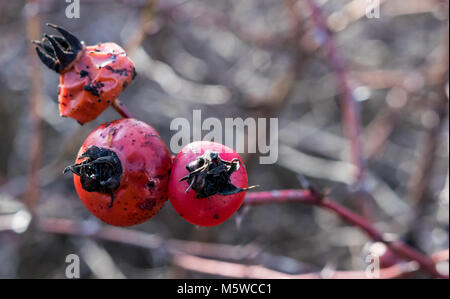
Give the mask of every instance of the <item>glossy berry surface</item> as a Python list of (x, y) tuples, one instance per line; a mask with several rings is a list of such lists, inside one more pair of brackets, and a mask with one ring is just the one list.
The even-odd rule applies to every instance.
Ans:
[(172, 158), (166, 146), (155, 129), (143, 122), (133, 119), (123, 119), (103, 124), (95, 129), (87, 138), (79, 151), (75, 164), (65, 169), (74, 173), (74, 182), (76, 190), (80, 198), (91, 213), (106, 223), (117, 226), (128, 226), (141, 223), (149, 219), (159, 211), (167, 200), (169, 175), (172, 164)]
[(62, 34), (62, 37), (45, 34), (41, 41), (34, 41), (38, 46), (36, 50), (41, 61), (51, 69), (60, 74), (60, 81), (58, 91), (58, 98), (60, 115), (64, 117), (70, 117), (82, 124), (93, 120), (112, 104), (113, 102), (136, 76), (134, 64), (121, 47), (114, 43), (108, 42), (90, 46), (86, 46), (68, 31), (58, 26), (50, 24), (48, 25)]
[(206, 141), (199, 141), (191, 143), (184, 147), (174, 160), (169, 183), (169, 200), (178, 214), (190, 223), (201, 226), (213, 226), (223, 223), (237, 211), (244, 201), (247, 185), (247, 175), (245, 167), (240, 156), (230, 148), (218, 143)]

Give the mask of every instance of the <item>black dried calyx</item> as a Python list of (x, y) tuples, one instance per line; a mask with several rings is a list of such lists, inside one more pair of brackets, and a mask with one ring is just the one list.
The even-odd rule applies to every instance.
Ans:
[(83, 189), (89, 192), (98, 192), (108, 194), (111, 196), (111, 201), (108, 207), (112, 207), (114, 199), (113, 193), (120, 185), (123, 169), (120, 160), (115, 152), (111, 150), (95, 146), (91, 146), (77, 159), (85, 159), (80, 163), (68, 166), (64, 170), (64, 174), (70, 171), (79, 176)]
[(57, 73), (61, 73), (67, 69), (77, 59), (79, 52), (83, 50), (84, 46), (80, 40), (68, 31), (63, 28), (56, 25), (47, 23), (46, 25), (60, 32), (63, 37), (44, 34), (44, 36), (41, 41), (31, 41), (37, 45), (36, 51), (41, 61), (48, 67)]
[(236, 158), (230, 161), (228, 161), (221, 159), (218, 152), (206, 151), (203, 155), (198, 157), (187, 165), (186, 168), (190, 173), (178, 181), (187, 180), (189, 186), (186, 190), (187, 193), (192, 188), (197, 194), (197, 198), (205, 198), (216, 194), (225, 195), (230, 195), (251, 189), (257, 186), (253, 186), (246, 188), (240, 188), (232, 184), (230, 178), (231, 174), (240, 168), (240, 161)]

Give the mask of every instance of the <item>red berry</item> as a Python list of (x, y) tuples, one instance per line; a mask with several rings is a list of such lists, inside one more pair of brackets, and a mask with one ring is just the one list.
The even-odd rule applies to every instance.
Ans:
[(63, 37), (45, 35), (41, 41), (34, 41), (38, 46), (36, 50), (41, 61), (51, 69), (60, 74), (60, 82), (58, 96), (60, 116), (75, 118), (79, 123), (85, 123), (93, 120), (105, 110), (112, 103), (134, 78), (135, 74), (135, 68), (133, 63), (127, 56), (124, 50), (116, 44), (108, 42), (90, 46), (86, 46), (67, 30), (55, 25), (47, 24), (61, 33)]
[(96, 217), (109, 224), (119, 226), (128, 226), (142, 223), (156, 214), (167, 201), (169, 175), (172, 164), (172, 158), (166, 146), (156, 130), (143, 122), (133, 119), (123, 119), (103, 124), (95, 129), (87, 138), (79, 151), (75, 164), (66, 168), (65, 172), (71, 170), (74, 174), (74, 183), (78, 194), (85, 205)]
[(175, 159), (169, 181), (169, 199), (174, 208), (184, 219), (193, 224), (203, 226), (212, 226), (222, 223), (238, 210), (243, 203), (247, 187), (247, 175), (244, 164), (237, 153), (224, 145), (213, 142), (199, 141), (185, 146)]

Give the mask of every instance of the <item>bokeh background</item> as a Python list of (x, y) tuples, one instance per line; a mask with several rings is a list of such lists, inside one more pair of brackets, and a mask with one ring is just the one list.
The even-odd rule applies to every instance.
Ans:
[[(44, 24), (50, 22), (63, 26), (89, 44), (110, 40), (123, 46), (136, 65), (138, 76), (120, 97), (137, 118), (154, 126), (167, 143), (175, 132), (170, 130), (170, 122), (178, 116), (192, 120), (192, 109), (201, 109), (203, 118), (212, 117), (277, 117), (279, 121), (279, 158), (275, 165), (260, 165), (257, 154), (244, 154), (251, 184), (260, 184), (259, 191), (301, 187), (302, 176), (328, 194), (336, 201), (363, 215), (382, 231), (393, 233), (412, 246), (430, 255), (449, 248), (448, 139), (448, 1), (430, 0), (381, 0), (380, 18), (366, 18), (367, 1), (363, 0), (213, 0), (174, 0), (166, 1), (122, 0), (81, 0), (80, 19), (70, 19), (64, 14), (68, 3), (54, 0), (18, 1), (0, 1), (0, 278), (65, 278), (66, 255), (76, 253), (81, 258), (81, 278), (202, 278), (221, 277), (220, 273), (209, 273), (190, 267), (202, 263), (201, 258), (244, 265), (256, 265), (287, 274), (356, 270), (365, 271), (367, 252), (385, 253), (382, 260), (388, 264), (391, 259), (382, 244), (371, 242), (359, 229), (346, 224), (333, 214), (314, 207), (295, 203), (276, 204), (244, 208), (224, 224), (211, 228), (194, 227), (178, 216), (169, 203), (151, 221), (125, 230), (105, 226), (90, 214), (77, 197), (70, 176), (62, 176), (63, 168), (72, 162), (85, 137), (99, 124), (120, 117), (110, 108), (93, 122), (80, 126), (75, 120), (59, 117), (57, 102), (58, 76), (39, 63), (29, 42), (50, 31)], [(363, 178), (354, 177), (355, 154), (345, 129), (351, 109), (344, 103), (353, 103), (361, 123), (359, 133)], [(438, 263), (439, 270), (448, 274), (448, 260)], [(414, 272), (411, 277), (428, 277), (426, 273)], [(251, 142), (256, 136), (247, 136)]]

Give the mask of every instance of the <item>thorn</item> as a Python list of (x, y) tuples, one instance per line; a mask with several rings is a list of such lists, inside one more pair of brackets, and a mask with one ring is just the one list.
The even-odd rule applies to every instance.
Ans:
[(326, 194), (322, 192), (302, 174), (299, 174), (297, 177), (299, 181), (301, 189), (305, 190), (309, 190), (312, 193), (319, 196), (321, 198), (323, 198), (325, 195)]
[(310, 183), (303, 174), (298, 174), (298, 176), (297, 176), (301, 189), (309, 189), (310, 187)]

